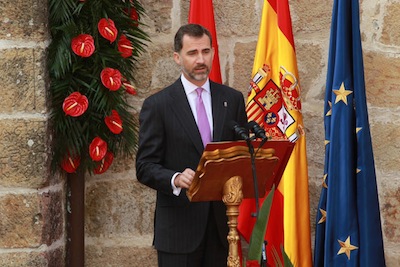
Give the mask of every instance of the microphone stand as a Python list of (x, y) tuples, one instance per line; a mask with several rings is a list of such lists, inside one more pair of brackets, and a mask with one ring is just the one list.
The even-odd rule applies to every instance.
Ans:
[(259, 149), (265, 144), (268, 139), (264, 137), (255, 153), (254, 151), (254, 147), (251, 142), (256, 139), (256, 138), (255, 134), (254, 136), (250, 137), (246, 140), (247, 146), (248, 146), (251, 160), (252, 173), (254, 190), (255, 197), (256, 201), (255, 202), (256, 208), (256, 212), (252, 214), (252, 216), (258, 218), (259, 210), (259, 199), (258, 182), (256, 170), (255, 161), (255, 157)]
[[(263, 139), (255, 154), (254, 147), (252, 141), (259, 137), (261, 132), (253, 127), (254, 136), (250, 137), (244, 128), (238, 126), (236, 122), (232, 121), (231, 123), (231, 128), (235, 131), (236, 135), (245, 140), (247, 144), (249, 150), (251, 162), (252, 173), (254, 190), (256, 211), (250, 215), (256, 218), (257, 221), (259, 214), (260, 207), (259, 209), (259, 198), (258, 183), (256, 169), (255, 161), (255, 157), (259, 149), (264, 145), (267, 140), (264, 134), (261, 138)], [(266, 240), (262, 245), (262, 255), (260, 261), (262, 267), (266, 266), (267, 261), (266, 252)]]
[[(247, 139), (246, 142), (248, 146), (250, 154), (252, 171), (255, 200), (256, 212), (251, 214), (257, 221), (259, 214), (259, 199), (258, 182), (255, 163), (255, 157), (259, 149), (265, 144), (268, 139), (267, 138), (263, 138), (260, 144), (255, 153), (254, 152), (254, 147), (251, 142), (256, 139), (255, 135), (250, 138)], [(262, 267), (266, 267), (267, 265), (267, 257), (266, 246), (267, 242), (265, 239), (262, 245), (262, 253), (260, 261), (260, 266)]]
[(253, 182), (253, 183), (255, 198), (256, 211), (251, 215), (257, 219), (259, 214), (259, 197), (258, 184), (256, 170), (255, 161), (255, 157), (254, 148), (251, 142), (256, 138), (252, 137), (247, 139), (246, 142), (248, 146), (250, 155), (252, 172)]

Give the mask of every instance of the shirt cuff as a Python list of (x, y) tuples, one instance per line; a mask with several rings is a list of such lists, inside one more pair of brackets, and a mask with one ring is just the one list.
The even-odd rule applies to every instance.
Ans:
[(179, 196), (180, 192), (181, 192), (181, 188), (180, 187), (176, 187), (174, 183), (175, 178), (180, 174), (182, 173), (178, 172), (176, 173), (172, 176), (171, 182), (171, 186), (173, 190), (173, 193), (175, 196)]

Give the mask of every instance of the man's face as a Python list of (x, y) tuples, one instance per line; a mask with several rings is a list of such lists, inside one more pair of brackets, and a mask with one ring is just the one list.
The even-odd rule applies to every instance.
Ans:
[(182, 48), (180, 52), (174, 52), (174, 58), (175, 62), (181, 66), (181, 69), (185, 77), (191, 82), (196, 85), (201, 86), (206, 81), (211, 70), (212, 62), (214, 54), (214, 50), (211, 46), (209, 37), (206, 34), (199, 38), (186, 35), (184, 35), (183, 40), (183, 44)]

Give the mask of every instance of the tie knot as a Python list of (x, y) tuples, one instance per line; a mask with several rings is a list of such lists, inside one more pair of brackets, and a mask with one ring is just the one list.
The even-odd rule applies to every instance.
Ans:
[(197, 88), (196, 91), (198, 96), (201, 96), (201, 94), (203, 90), (203, 88), (199, 87), (201, 88)]

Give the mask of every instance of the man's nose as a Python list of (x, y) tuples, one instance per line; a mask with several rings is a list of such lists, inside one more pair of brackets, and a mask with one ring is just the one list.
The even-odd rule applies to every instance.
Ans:
[(196, 59), (197, 63), (204, 63), (205, 59), (204, 61), (204, 55), (200, 53), (199, 53), (197, 57), (197, 61)]

